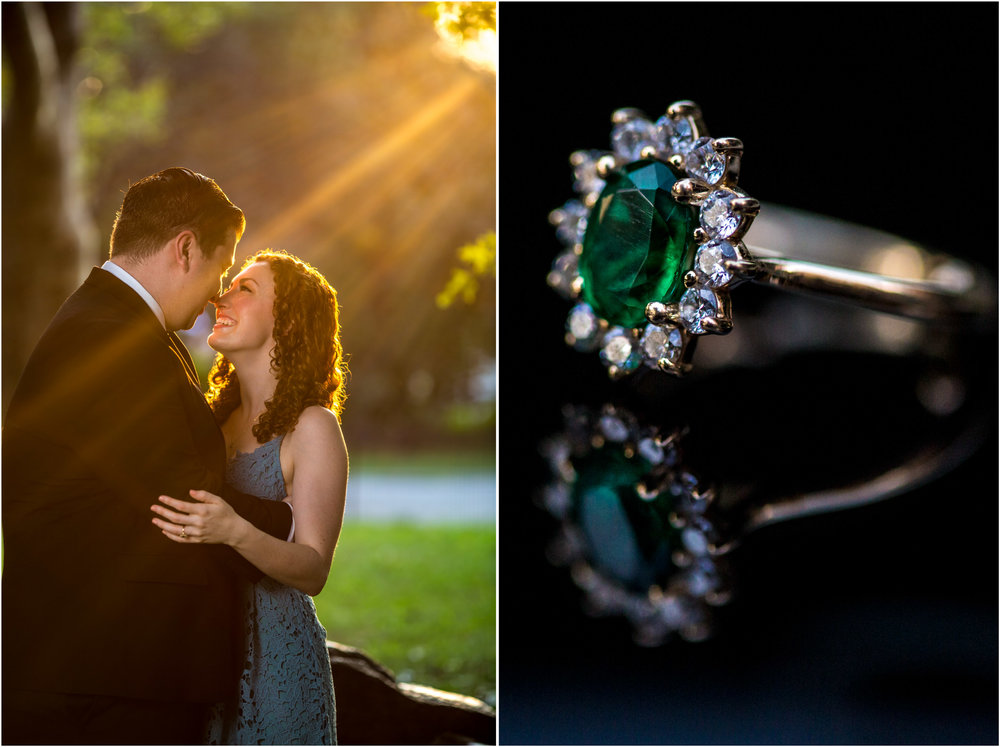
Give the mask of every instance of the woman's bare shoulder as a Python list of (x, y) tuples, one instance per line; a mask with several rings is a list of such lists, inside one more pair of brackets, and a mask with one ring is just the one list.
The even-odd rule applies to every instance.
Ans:
[(339, 420), (336, 414), (328, 408), (317, 406), (309, 406), (303, 410), (299, 417), (296, 425), (287, 438), (295, 451), (301, 453), (315, 453), (315, 449), (330, 450), (346, 453), (346, 448)]

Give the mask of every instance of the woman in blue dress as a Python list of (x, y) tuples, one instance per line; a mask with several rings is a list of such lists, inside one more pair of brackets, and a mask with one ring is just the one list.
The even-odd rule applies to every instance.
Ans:
[(193, 504), (162, 495), (153, 520), (168, 538), (181, 543), (217, 543), (231, 546), (266, 575), (246, 591), (246, 652), (242, 677), (231, 701), (214, 707), (206, 741), (215, 744), (336, 744), (336, 715), (333, 684), (323, 629), (311, 597), (323, 590), (342, 526), (349, 459), (338, 419), (345, 396), (336, 294), (321, 274), (308, 264), (282, 252), (264, 250), (249, 258), (226, 292), (215, 300), (217, 320), (207, 341), (218, 352), (210, 377), (209, 403), (225, 437), (229, 460), (226, 480), (242, 491), (277, 500), (286, 500), (293, 506), (293, 535), (287, 543), (264, 534), (242, 519), (217, 495), (192, 489)]

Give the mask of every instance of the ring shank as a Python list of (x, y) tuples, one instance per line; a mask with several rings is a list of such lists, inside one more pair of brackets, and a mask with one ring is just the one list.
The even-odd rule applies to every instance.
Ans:
[(875, 477), (842, 487), (776, 499), (754, 507), (748, 514), (741, 531), (745, 535), (762, 527), (789, 520), (853, 508), (878, 502), (911, 491), (947, 473), (958, 466), (981, 446), (986, 432), (985, 420), (977, 418), (953, 441), (928, 446), (902, 464), (894, 467)]
[(933, 254), (912, 243), (883, 232), (783, 207), (764, 205), (748, 234), (747, 245), (754, 258), (750, 279), (758, 283), (839, 300), (874, 310), (925, 322), (939, 322), (966, 325), (984, 319), (995, 307), (995, 291), (985, 272), (976, 270), (969, 263), (941, 254)]
[(953, 288), (941, 282), (899, 279), (853, 270), (832, 267), (807, 261), (760, 257), (755, 262), (754, 282), (822, 296), (856, 304), (869, 309), (927, 322), (948, 321), (964, 322), (973, 319), (982, 313), (981, 302), (968, 293), (969, 285)]

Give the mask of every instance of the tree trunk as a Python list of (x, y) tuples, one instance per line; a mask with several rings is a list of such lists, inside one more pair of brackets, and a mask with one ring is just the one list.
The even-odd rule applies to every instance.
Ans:
[(79, 7), (74, 3), (2, 3), (2, 41), (12, 80), (11, 93), (4, 116), (2, 138), (2, 254), (3, 412), (29, 355), (57, 308), (81, 281), (81, 259), (84, 247), (92, 248), (97, 235), (79, 189), (75, 103), (76, 78), (73, 63), (79, 40)]

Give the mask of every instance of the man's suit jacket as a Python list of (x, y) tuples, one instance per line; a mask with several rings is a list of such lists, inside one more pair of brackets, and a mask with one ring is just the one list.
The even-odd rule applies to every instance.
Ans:
[(237, 680), (244, 640), (238, 574), (253, 580), (261, 575), (227, 546), (180, 545), (164, 537), (152, 521), (150, 508), (161, 494), (188, 499), (187, 491), (199, 487), (224, 496), (236, 510), (265, 531), (284, 539), (291, 528), (288, 504), (245, 496), (224, 487), (225, 442), (198, 386), (189, 355), (133, 290), (109, 273), (95, 268), (82, 286), (65, 302), (34, 350), (10, 404), (3, 434), (3, 686), (7, 688), (67, 693), (83, 693), (169, 701), (210, 702), (230, 696)]

